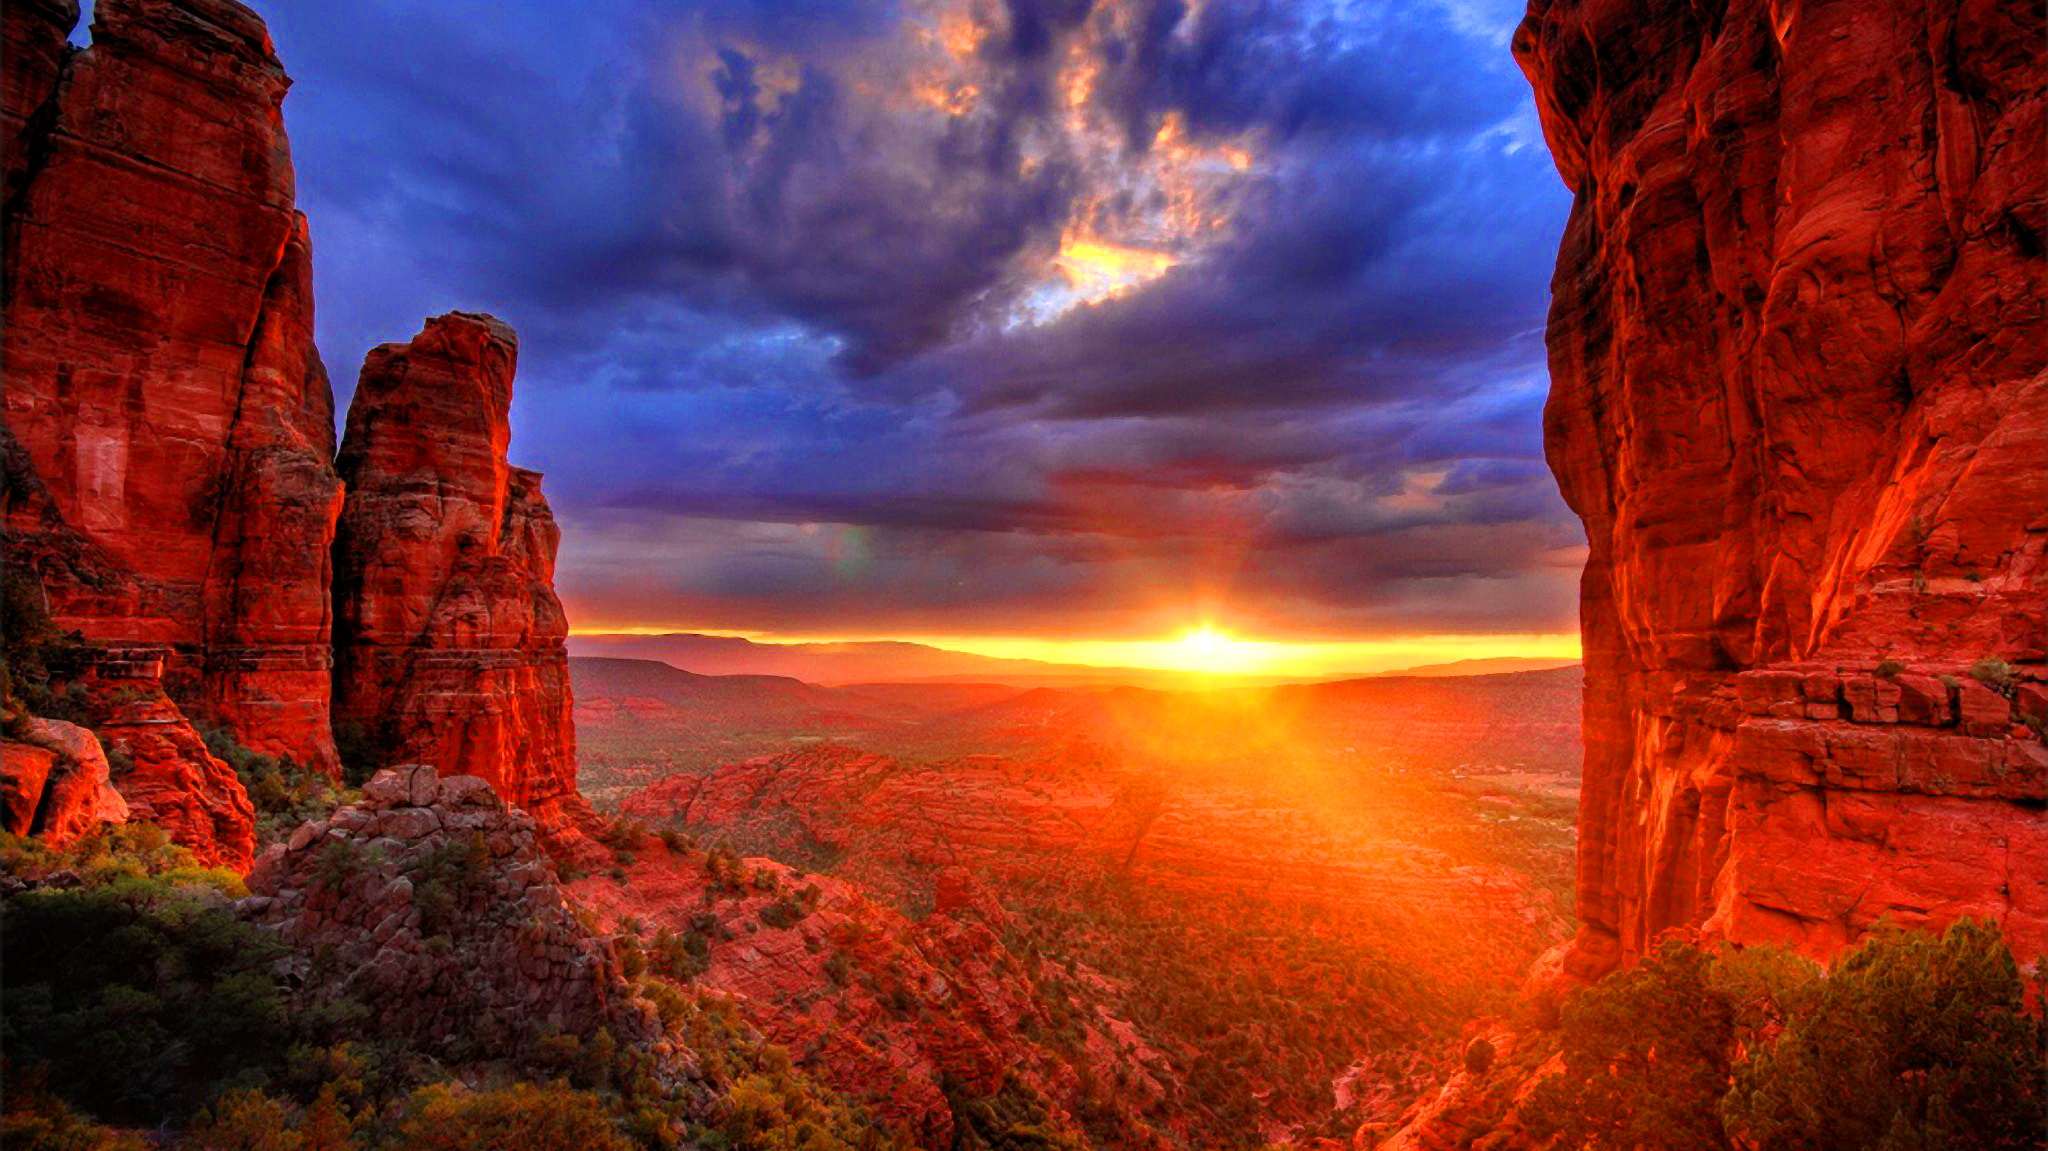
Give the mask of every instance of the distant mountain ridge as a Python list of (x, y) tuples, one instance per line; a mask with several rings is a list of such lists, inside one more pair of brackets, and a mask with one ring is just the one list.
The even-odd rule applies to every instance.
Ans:
[(945, 681), (994, 682), (1026, 687), (1139, 686), (1173, 689), (1257, 686), (1399, 676), (1461, 676), (1573, 666), (1578, 660), (1537, 657), (1491, 657), (1378, 672), (1306, 676), (1203, 673), (1139, 667), (1100, 666), (982, 655), (898, 640), (791, 643), (763, 643), (739, 637), (679, 632), (646, 635), (619, 633), (572, 635), (568, 647), (573, 656), (652, 660), (704, 676), (763, 675), (782, 676), (824, 686)]

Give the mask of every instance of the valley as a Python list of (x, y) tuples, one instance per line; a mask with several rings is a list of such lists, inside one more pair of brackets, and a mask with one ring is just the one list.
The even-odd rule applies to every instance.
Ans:
[[(989, 1067), (1010, 1067), (1103, 1146), (1231, 1146), (1332, 1136), (1393, 1119), (1425, 1086), (1466, 1019), (1503, 1007), (1533, 956), (1567, 937), (1576, 772), (1577, 669), (1177, 692), (1125, 687), (1042, 688), (986, 683), (893, 683), (828, 688), (776, 676), (702, 676), (650, 661), (572, 658), (584, 792), (643, 838), (619, 869), (580, 880), (574, 889), (615, 924), (631, 918), (702, 941), (705, 983), (735, 993), (741, 1012), (812, 1072), (929, 1140), (953, 1078), (1001, 1091)], [(730, 863), (679, 866), (643, 837), (647, 831)], [(767, 909), (808, 888), (802, 917)], [(961, 993), (990, 1011), (964, 1014), (946, 1008)], [(721, 894), (718, 865), (738, 875)]]

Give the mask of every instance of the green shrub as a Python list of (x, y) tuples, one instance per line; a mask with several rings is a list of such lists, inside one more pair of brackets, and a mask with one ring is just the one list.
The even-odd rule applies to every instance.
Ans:
[(257, 812), (259, 839), (265, 842), (276, 840), (306, 821), (322, 818), (348, 800), (349, 796), (323, 773), (300, 765), (289, 756), (274, 756), (247, 748), (226, 728), (209, 728), (201, 733), (210, 753), (232, 766)]
[(0, 960), (8, 976), (0, 998), (0, 1042), (13, 1066), (43, 1066), (71, 1099), (89, 1100), (102, 1118), (148, 1124), (183, 1119), (223, 1088), (260, 1080), (288, 1034), (282, 993), (267, 968), (282, 950), (271, 936), (238, 920), (218, 895), (158, 877), (121, 876), (95, 886), (66, 890), (39, 889), (15, 895), (0, 910)]
[(1762, 1047), (1738, 1068), (1723, 1111), (1731, 1130), (1760, 1151), (2001, 1151), (2035, 1147), (2048, 1124), (2047, 1031), (2025, 1008), (2025, 989), (2016, 965), (1995, 926), (1963, 920), (1941, 935), (1882, 927), (1845, 955), (1789, 1019), (1776, 1043)]
[(1522, 1113), (1529, 1131), (1541, 1137), (1557, 1136), (1568, 1147), (1622, 1147), (1675, 1151), (1719, 1149), (1729, 1147), (1718, 1107), (1729, 1080), (1735, 1028), (1734, 1012), (1726, 997), (1710, 986), (1711, 954), (1668, 941), (1636, 967), (1613, 975), (1573, 997), (1563, 1008), (1560, 1032), (1565, 1072), (1541, 1080)]
[(1878, 677), (1895, 678), (1905, 671), (1905, 665), (1896, 659), (1887, 658), (1876, 664), (1875, 673)]
[(1053, 1117), (1053, 1108), (1040, 1092), (1013, 1076), (1006, 1076), (994, 1095), (978, 1097), (950, 1077), (942, 1083), (956, 1126), (955, 1147), (968, 1151), (1083, 1151), (1087, 1144), (1065, 1130)]
[(1970, 669), (1969, 674), (1980, 682), (2000, 692), (2009, 693), (2014, 689), (2016, 681), (2011, 666), (2003, 659), (1989, 657), (1976, 661)]

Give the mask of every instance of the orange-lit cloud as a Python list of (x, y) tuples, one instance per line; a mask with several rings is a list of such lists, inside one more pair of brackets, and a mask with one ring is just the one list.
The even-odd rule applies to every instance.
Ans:
[(1123, 292), (1152, 280), (1174, 266), (1177, 261), (1170, 253), (1116, 245), (1095, 240), (1074, 238), (1063, 241), (1054, 262), (1081, 301), (1094, 302)]

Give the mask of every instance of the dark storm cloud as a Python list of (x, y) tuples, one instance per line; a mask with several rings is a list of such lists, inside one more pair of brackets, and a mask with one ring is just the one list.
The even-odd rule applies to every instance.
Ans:
[[(568, 18), (557, 3), (262, 3), (296, 84), (286, 110), (316, 244), (323, 348), (343, 386), (365, 347), (416, 332), (420, 316), (457, 307), (497, 311), (522, 333), (518, 455), (542, 467), (568, 533), (562, 576), (572, 605), (706, 627), (1032, 629), (1086, 610), (1101, 628), (1127, 629), (1194, 548), (1202, 581), (1228, 583), (1247, 615), (1299, 631), (1559, 628), (1570, 624), (1569, 567), (1578, 536), (1541, 465), (1542, 314), (1548, 267), (1565, 205), (1505, 45), (1514, 11), (1463, 0), (1357, 5), (1211, 0), (972, 0), (926, 6), (883, 0), (592, 0)], [(1158, 218), (1170, 196), (1132, 176), (1149, 165), (1207, 172), (1171, 151), (1232, 146), (1250, 155), (1215, 210), (1222, 224), (1161, 277), (1064, 312), (1041, 307), (1051, 261), (1077, 223)], [(812, 546), (817, 523), (860, 530), (860, 563)], [(976, 15), (990, 34), (954, 43), (947, 13)], [(1077, 57), (1091, 62), (1084, 101), (1067, 89)]]

